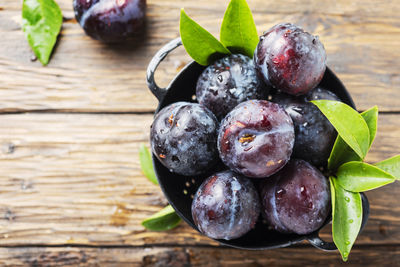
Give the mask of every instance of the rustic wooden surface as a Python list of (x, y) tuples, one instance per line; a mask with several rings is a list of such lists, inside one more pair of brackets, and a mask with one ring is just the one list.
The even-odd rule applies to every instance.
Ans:
[[(182, 1), (148, 0), (148, 26), (145, 40), (123, 45), (105, 46), (85, 36), (73, 17), (71, 0), (57, 0), (63, 11), (65, 22), (54, 56), (47, 68), (31, 60), (32, 53), (20, 28), (21, 1), (1, 0), (0, 6), (0, 266), (50, 266), (57, 265), (78, 266), (251, 266), (336, 265), (341, 264), (338, 254), (318, 251), (306, 243), (290, 248), (268, 251), (240, 251), (221, 247), (202, 236), (184, 224), (169, 232), (157, 233), (146, 231), (139, 222), (158, 210), (167, 203), (159, 188), (150, 183), (141, 173), (138, 161), (138, 144), (148, 142), (148, 132), (157, 101), (148, 91), (145, 81), (146, 67), (152, 56), (163, 44), (178, 36), (179, 8), (184, 7), (191, 16), (216, 35), (227, 2), (198, 0)], [(400, 119), (400, 1), (345, 1), (248, 0), (260, 32), (279, 22), (286, 21), (294, 22), (319, 35), (328, 53), (328, 63), (352, 94), (359, 110), (364, 110), (377, 103), (381, 111), (378, 136), (367, 160), (373, 162), (400, 153)], [(367, 265), (400, 266), (400, 207), (398, 199), (400, 187), (398, 183), (367, 193), (371, 206), (371, 216), (352, 253), (348, 265), (353, 266)], [(178, 49), (162, 65), (155, 78), (162, 85), (167, 85), (179, 69), (190, 60), (182, 49)], [(329, 239), (329, 229), (325, 229), (323, 236)]]

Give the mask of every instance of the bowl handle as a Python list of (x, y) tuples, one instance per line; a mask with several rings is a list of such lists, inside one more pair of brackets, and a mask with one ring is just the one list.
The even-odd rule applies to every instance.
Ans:
[[(307, 239), (310, 243), (310, 244), (319, 249), (327, 251), (332, 251), (337, 249), (336, 245), (332, 242), (326, 242), (322, 240), (319, 236), (319, 231), (316, 231), (308, 236)], [(363, 209), (362, 222), (360, 232), (362, 231), (366, 224), (368, 220), (370, 209), (369, 203), (368, 199), (364, 193), (361, 193), (362, 205)]]
[(181, 45), (182, 45), (181, 38), (176, 38), (168, 43), (159, 50), (154, 56), (150, 62), (147, 69), (147, 83), (149, 88), (156, 98), (160, 101), (163, 99), (167, 91), (167, 88), (160, 88), (156, 83), (154, 77), (155, 72), (160, 63), (162, 62), (169, 53)]
[(313, 246), (319, 249), (326, 251), (332, 251), (337, 250), (337, 249), (336, 245), (332, 242), (327, 242), (322, 240), (319, 236), (319, 231), (317, 231), (308, 236), (307, 239), (310, 243)]

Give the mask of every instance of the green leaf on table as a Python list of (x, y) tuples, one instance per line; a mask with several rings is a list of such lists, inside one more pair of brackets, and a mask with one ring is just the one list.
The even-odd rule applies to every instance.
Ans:
[(181, 221), (180, 217), (175, 213), (175, 211), (171, 205), (168, 205), (168, 206), (161, 210), (142, 222), (142, 225), (147, 229), (153, 231), (164, 231), (172, 229), (179, 225)]
[(360, 194), (347, 191), (339, 185), (336, 178), (330, 176), (332, 209), (332, 231), (333, 241), (341, 253), (343, 261), (347, 261), (349, 254), (361, 228), (362, 220), (362, 202)]
[(54, 0), (24, 0), (22, 8), (22, 28), (25, 34), (29, 44), (36, 56), (43, 65), (47, 65), (52, 52), (57, 40), (62, 25), (63, 19), (61, 10)]
[(362, 162), (357, 161), (353, 161), (344, 164), (340, 166), (336, 174), (338, 182), (345, 190), (353, 192), (362, 192), (378, 188), (382, 186), (386, 185), (395, 181), (395, 178), (390, 174), (386, 172), (375, 166)]
[(147, 148), (144, 144), (140, 144), (139, 152), (139, 156), (141, 168), (144, 175), (153, 183), (157, 185), (158, 185), (158, 181), (155, 174), (152, 159), (151, 154)]
[[(335, 142), (328, 161), (328, 169), (332, 170), (336, 170), (341, 164), (351, 161), (362, 161), (363, 159), (358, 156), (346, 143), (342, 138), (338, 135)], [(374, 141), (376, 135), (377, 129), (378, 109), (376, 105), (368, 110), (364, 111), (361, 115), (367, 124), (369, 130), (370, 136), (369, 149)]]
[(377, 163), (375, 164), (374, 165), (382, 170), (387, 172), (388, 173), (389, 173), (398, 180), (400, 180), (400, 155), (398, 155), (393, 157)]
[(327, 118), (329, 120), (343, 140), (354, 150), (359, 157), (363, 159), (366, 155), (368, 151), (370, 141), (368, 125), (360, 114), (355, 110), (346, 104), (338, 101), (324, 100), (313, 100), (312, 103), (316, 105)]
[(183, 9), (181, 9), (180, 24), (180, 33), (183, 45), (190, 56), (198, 63), (205, 66), (210, 64), (217, 59), (225, 55), (229, 55), (230, 51), (211, 34), (194, 21), (187, 15)]
[(233, 53), (240, 53), (248, 56), (252, 58), (256, 47), (259, 41), (258, 35), (255, 23), (250, 9), (246, 1), (247, 0), (231, 0), (225, 12), (224, 18), (222, 24), (220, 34), (220, 39), (223, 44)]

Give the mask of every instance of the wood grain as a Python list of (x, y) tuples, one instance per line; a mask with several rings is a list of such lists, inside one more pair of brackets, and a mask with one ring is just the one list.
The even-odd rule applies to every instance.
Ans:
[[(140, 171), (138, 153), (139, 143), (148, 143), (149, 129), (157, 102), (147, 89), (145, 78), (147, 64), (160, 47), (178, 35), (179, 8), (184, 7), (189, 15), (217, 36), (227, 2), (203, 0), (148, 0), (147, 28), (145, 35), (125, 44), (111, 46), (102, 44), (86, 36), (74, 18), (71, 0), (56, 0), (63, 10), (64, 26), (50, 64), (43, 68), (38, 61), (31, 61), (32, 53), (21, 30), (21, 1), (1, 0), (0, 8), (0, 266), (288, 266), (343, 265), (338, 254), (323, 252), (303, 243), (294, 247), (269, 251), (242, 251), (222, 247), (199, 234), (184, 223), (174, 230), (158, 233), (145, 230), (139, 223), (168, 203), (159, 188), (148, 181)], [(376, 104), (387, 113), (380, 116), (378, 136), (366, 160), (373, 162), (398, 154), (400, 131), (400, 51), (400, 0), (375, 1), (371, 0), (338, 1), (296, 0), (248, 0), (260, 33), (279, 22), (293, 22), (318, 35), (324, 44), (328, 55), (328, 64), (349, 89), (359, 109), (364, 110)], [(400, 266), (400, 207), (398, 203), (400, 184), (396, 183), (367, 193), (371, 206), (371, 215), (366, 227), (359, 237), (347, 266)], [(190, 59), (182, 47), (166, 58), (156, 75), (156, 81), (164, 87)], [(322, 237), (330, 241), (330, 225), (323, 230)], [(34, 113), (14, 114), (9, 113), (30, 111)]]
[[(217, 245), (184, 224), (172, 231), (159, 233), (147, 231), (139, 224), (142, 220), (159, 210), (166, 202), (159, 188), (148, 181), (142, 174), (139, 167), (138, 150), (139, 144), (148, 142), (149, 127), (152, 120), (152, 115), (49, 114), (0, 115), (0, 246), (29, 245), (59, 245), (78, 244), (102, 246), (106, 245), (163, 246), (176, 244), (183, 245)], [(371, 206), (371, 216), (367, 226), (359, 238), (357, 244), (400, 244), (400, 208), (397, 197), (400, 193), (400, 184), (397, 183), (368, 193)], [(381, 115), (379, 123), (380, 130), (368, 160), (373, 162), (392, 156), (395, 151), (399, 151), (400, 121), (397, 115)], [(328, 238), (329, 226), (323, 238)]]
[(398, 266), (400, 259), (400, 246), (384, 246), (354, 247), (347, 263), (342, 262), (337, 252), (324, 252), (308, 246), (265, 251), (244, 251), (225, 248), (208, 248), (188, 247), (184, 248), (178, 247), (163, 248), (151, 247), (145, 249), (137, 248), (109, 248), (105, 249), (97, 248), (6, 248), (0, 249), (0, 266), (23, 266), (138, 266), (179, 267), (202, 266), (206, 267), (223, 266), (251, 267), (266, 266), (379, 266)]
[[(145, 81), (145, 70), (150, 59), (161, 46), (178, 35), (179, 8), (184, 7), (191, 16), (214, 34), (218, 35), (220, 22), (226, 5), (216, 1), (201, 0), (177, 1), (154, 0), (148, 2), (147, 28), (146, 35), (127, 44), (110, 46), (104, 45), (87, 37), (73, 18), (71, 0), (57, 0), (63, 10), (65, 21), (59, 41), (49, 66), (43, 68), (39, 62), (31, 62), (31, 53), (20, 27), (20, 1), (4, 0), (0, 4), (0, 33), (2, 37), (2, 44), (0, 48), (0, 112), (28, 110), (44, 110), (86, 112), (144, 112), (153, 111), (157, 104), (156, 99), (149, 93)], [(273, 1), (249, 0), (260, 33), (278, 22), (291, 22), (296, 23), (319, 35), (326, 48), (328, 55), (328, 64), (339, 76), (352, 94), (359, 109), (364, 110), (377, 103), (382, 111), (400, 111), (399, 89), (400, 85), (400, 53), (398, 47), (400, 43), (400, 1), (385, 0), (379, 4), (372, 0), (360, 1), (322, 1), (312, 0), (302, 1), (300, 5), (296, 0)], [(183, 49), (179, 49), (162, 65), (156, 76), (161, 85), (167, 85), (179, 68), (190, 60)]]

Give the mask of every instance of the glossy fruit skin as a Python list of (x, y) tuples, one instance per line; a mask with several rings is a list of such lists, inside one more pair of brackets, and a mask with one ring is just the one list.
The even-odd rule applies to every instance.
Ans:
[(211, 238), (228, 240), (241, 237), (253, 228), (259, 216), (260, 210), (260, 203), (258, 194), (256, 189), (249, 179), (231, 171), (224, 171), (215, 174), (205, 180), (199, 188), (194, 197), (192, 204), (192, 216), (194, 221), (200, 232)]
[(328, 90), (321, 87), (317, 87), (311, 91), (306, 95), (306, 99), (309, 101), (316, 100), (326, 100), (341, 101), (339, 97), (331, 91)]
[(273, 27), (260, 37), (260, 41), (255, 52), (254, 59), (256, 68), (259, 74), (264, 80), (275, 88), (292, 95), (297, 95), (304, 94), (316, 87), (323, 77), (326, 67), (326, 53), (324, 48), (317, 36), (313, 36), (294, 24), (285, 23), (287, 24), (279, 24)]
[(293, 121), (295, 130), (295, 140), (293, 152), (293, 157), (306, 160), (316, 166), (321, 167), (325, 167), (337, 135), (337, 133), (335, 129), (329, 121), (320, 111), (316, 106), (309, 101), (322, 99), (340, 101), (340, 99), (333, 93), (323, 88), (317, 87), (304, 96), (298, 96), (296, 97), (281, 93), (273, 96), (272, 101), (281, 105), (291, 117)]
[(264, 179), (260, 185), (260, 195), (262, 206), (262, 213), (267, 222), (277, 231), (284, 233), (294, 233), (302, 235), (311, 233), (321, 228), (328, 216), (330, 211), (330, 189), (328, 179), (317, 169), (307, 162), (303, 160), (292, 159), (283, 169), (271, 177)]
[(220, 120), (224, 118), (228, 112), (229, 112), (240, 103), (252, 99), (266, 99), (269, 89), (257, 76), (253, 60), (246, 56), (239, 54), (233, 54), (216, 61), (214, 64), (207, 67), (200, 76), (197, 83), (196, 92), (196, 96), (199, 103), (210, 109), (216, 116)]
[(255, 178), (268, 177), (281, 169), (288, 161), (291, 155), (294, 143), (294, 129), (292, 120), (282, 107), (277, 104), (264, 100), (250, 100), (240, 104), (229, 113), (221, 123), (218, 138), (218, 150), (223, 163), (233, 170), (246, 176)]
[(75, 13), (75, 17), (87, 34), (93, 38), (108, 43), (117, 42), (121, 42), (139, 33), (143, 30), (145, 22), (146, 4), (146, 0), (73, 0), (73, 6)]
[(164, 108), (157, 114), (151, 127), (150, 136), (152, 151), (159, 161), (172, 172), (183, 175), (190, 176), (203, 173), (212, 167), (218, 161), (218, 153), (216, 144), (218, 127), (218, 123), (213, 113), (203, 106), (199, 104), (184, 102), (176, 102)]

